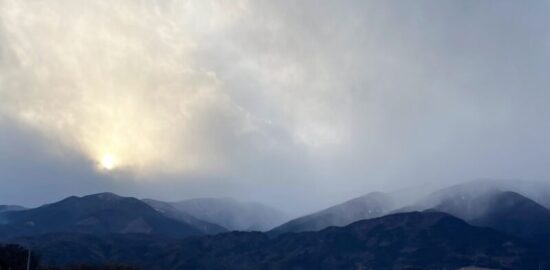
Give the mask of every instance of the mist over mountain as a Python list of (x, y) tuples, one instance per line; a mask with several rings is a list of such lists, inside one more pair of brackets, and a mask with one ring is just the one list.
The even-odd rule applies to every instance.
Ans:
[(268, 230), (278, 225), (287, 220), (287, 215), (276, 209), (260, 203), (252, 202), (242, 202), (235, 199), (227, 198), (199, 198), (169, 203), (173, 208), (202, 220), (219, 225), (229, 230), (246, 231), (263, 231)]
[[(501, 191), (512, 191), (523, 195), (548, 208), (550, 193), (550, 184), (542, 181), (521, 181), (502, 179), (480, 179), (441, 188), (417, 199), (417, 201), (410, 204), (410, 207), (423, 209), (433, 207), (439, 204), (444, 200), (452, 200), (458, 202), (467, 201)], [(477, 211), (480, 211), (479, 207), (484, 207), (484, 203), (477, 206)], [(473, 203), (469, 207), (474, 208)]]
[(328, 208), (318, 212), (294, 219), (279, 226), (269, 232), (275, 235), (288, 232), (313, 231), (317, 231), (330, 226), (344, 226), (359, 220), (375, 218), (386, 214), (395, 207), (395, 203), (389, 195), (378, 192), (374, 192), (345, 202)]
[(474, 225), (492, 228), (534, 242), (548, 244), (549, 237), (548, 228), (550, 224), (550, 210), (529, 197), (532, 196), (541, 202), (547, 201), (546, 197), (548, 184), (541, 182), (523, 182), (519, 183), (507, 181), (485, 180), (476, 180), (438, 190), (420, 199), (411, 205), (396, 209), (391, 212), (405, 212), (417, 210), (433, 210), (448, 213), (464, 220)]
[(550, 244), (550, 214), (550, 210), (530, 199), (515, 192), (492, 190), (477, 196), (469, 197), (463, 196), (446, 198), (437, 205), (433, 209), (451, 214), (465, 220), (471, 224), (491, 228), (535, 242)]
[[(550, 150), (546, 134), (550, 132), (548, 98), (550, 56), (546, 43), (549, 6), (544, 1), (519, 4), (507, 2), (424, 1), (420, 3), (373, 1), (249, 1), (230, 2), (207, 0), (196, 3), (185, 1), (128, 1), (112, 6), (99, 1), (55, 0), (48, 5), (28, 0), (16, 1), (0, 0), (0, 107), (0, 185), (0, 203), (35, 206), (66, 196), (109, 191), (141, 198), (175, 201), (185, 198), (224, 197), (261, 202), (293, 214), (312, 213), (333, 204), (374, 191), (390, 192), (398, 189), (440, 187), (480, 178), (509, 179), (519, 184), (528, 180), (547, 181)], [(542, 194), (528, 197), (545, 206), (550, 206)]]
[(191, 225), (205, 234), (215, 234), (228, 231), (229, 230), (219, 225), (201, 220), (185, 212), (178, 208), (172, 203), (165, 202), (151, 199), (143, 199), (143, 201), (158, 211), (165, 215), (174, 219), (179, 220), (186, 223)]
[[(550, 210), (525, 196), (512, 191), (502, 191), (491, 185), (477, 185), (470, 183), (452, 186), (433, 192), (407, 207), (402, 207), (394, 193), (373, 192), (306, 216), (291, 220), (267, 232), (243, 232), (239, 229), (229, 229), (222, 225), (260, 224), (270, 214), (275, 214), (272, 218), (281, 218), (280, 213), (260, 204), (239, 202), (232, 199), (194, 199), (173, 203), (147, 199), (143, 200), (106, 193), (95, 194), (81, 197), (72, 196), (61, 201), (31, 209), (2, 212), (0, 216), (6, 221), (0, 227), (2, 241), (30, 247), (41, 256), (45, 264), (62, 266), (75, 263), (96, 264), (120, 263), (146, 269), (351, 269), (359, 268), (390, 269), (455, 269), (472, 266), (494, 269), (528, 269), (550, 265), (547, 256), (550, 252)], [(204, 220), (204, 216), (214, 218), (216, 212), (216, 223)], [(414, 208), (426, 208), (423, 212), (407, 212)]]
[(488, 184), (485, 185), (491, 185), (496, 188), (505, 191), (512, 191), (523, 195), (543, 206), (546, 208), (550, 208), (550, 182), (546, 181), (539, 181), (515, 180), (489, 180), (473, 181), (471, 184), (483, 182)]
[(288, 232), (311, 231), (317, 231), (332, 226), (343, 226), (359, 220), (372, 218), (394, 213), (400, 213), (413, 211), (434, 210), (451, 214), (474, 225), (493, 228), (502, 232), (540, 243), (548, 243), (550, 210), (529, 198), (518, 193), (507, 189), (525, 192), (533, 195), (541, 201), (545, 201), (546, 183), (529, 182), (517, 185), (506, 181), (488, 180), (477, 180), (440, 189), (426, 195), (409, 195), (418, 199), (404, 206), (399, 201), (410, 201), (410, 199), (399, 199), (403, 191), (386, 194), (380, 193), (371, 193), (331, 207), (321, 211), (294, 219), (271, 230), (270, 234), (276, 235)]
[(550, 210), (527, 198), (517, 193), (511, 192), (503, 192), (491, 198), (487, 202), (489, 210), (482, 215), (470, 221), (471, 224), (493, 228), (506, 233), (527, 239), (533, 242), (537, 242), (545, 244), (550, 244), (550, 232), (548, 228), (550, 227)]
[(331, 0), (0, 0), (0, 270), (94, 270), (116, 264), (144, 270), (249, 270), (333, 270), (550, 269), (550, 75), (550, 1)]

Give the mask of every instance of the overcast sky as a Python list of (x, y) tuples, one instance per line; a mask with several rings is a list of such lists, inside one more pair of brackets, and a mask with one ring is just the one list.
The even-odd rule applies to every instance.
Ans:
[(109, 191), (124, 195), (172, 200), (200, 197), (232, 197), (263, 202), (294, 213), (311, 211), (375, 190), (391, 190), (461, 182), (481, 178), (547, 180), (550, 175), (550, 75), (550, 9), (548, 1), (184, 1), (125, 0), (109, 1), (70, 0), (0, 0), (0, 202), (33, 206), (70, 196)]

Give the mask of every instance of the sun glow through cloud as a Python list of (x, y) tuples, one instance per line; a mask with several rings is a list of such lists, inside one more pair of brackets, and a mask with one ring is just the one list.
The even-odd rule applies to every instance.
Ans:
[[(195, 44), (184, 25), (176, 25), (182, 12), (186, 14), (199, 7), (176, 2), (164, 5), (151, 1), (140, 2), (126, 1), (123, 10), (101, 1), (56, 1), (49, 3), (41, 1), (14, 1), (2, 0), (0, 4), (0, 18), (6, 30), (5, 37), (11, 45), (10, 51), (16, 62), (8, 76), (1, 78), (0, 102), (7, 104), (2, 109), (52, 138), (61, 138), (64, 143), (79, 150), (106, 169), (112, 169), (124, 160), (124, 167), (146, 172), (154, 170), (173, 171), (186, 171), (215, 166), (218, 153), (208, 145), (208, 137), (202, 135), (203, 123), (212, 117), (231, 121), (235, 133), (251, 124), (242, 122), (246, 112), (239, 108), (219, 87), (219, 81), (215, 74), (194, 67), (192, 54)], [(23, 80), (28, 80), (28, 84), (13, 92), (9, 87)], [(116, 151), (116, 157), (105, 152)]]
[[(122, 168), (143, 174), (162, 172), (176, 173), (215, 172), (233, 167), (234, 153), (240, 148), (275, 152), (295, 144), (317, 149), (344, 141), (345, 121), (336, 112), (347, 103), (331, 94), (330, 84), (316, 80), (312, 90), (303, 90), (308, 74), (307, 67), (291, 57), (280, 55), (276, 50), (268, 58), (255, 49), (235, 50), (243, 40), (239, 32), (242, 23), (254, 16), (247, 1), (122, 1), (117, 5), (101, 1), (56, 0), (52, 1), (0, 0), (0, 39), (7, 46), (0, 51), (0, 112), (35, 129), (47, 138), (62, 142), (104, 169)], [(220, 58), (218, 54), (235, 55), (230, 70), (244, 70), (250, 85), (256, 85), (253, 93), (239, 92), (245, 88), (232, 84), (231, 76), (222, 76), (208, 61)], [(247, 104), (248, 96), (260, 95), (266, 102), (265, 110), (254, 104)], [(228, 36), (226, 46), (214, 47), (215, 41)], [(274, 21), (273, 28), (266, 28), (275, 34), (279, 31)], [(252, 32), (263, 33), (261, 29)]]
[(100, 163), (101, 163), (102, 168), (107, 170), (111, 170), (115, 168), (117, 164), (116, 162), (116, 158), (113, 155), (109, 154), (105, 154), (101, 159)]

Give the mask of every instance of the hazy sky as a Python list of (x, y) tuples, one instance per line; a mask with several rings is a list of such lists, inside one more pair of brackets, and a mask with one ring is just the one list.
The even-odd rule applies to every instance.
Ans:
[(550, 4), (546, 1), (236, 1), (117, 0), (113, 1), (67, 0), (0, 0), (0, 203), (36, 205), (74, 195), (111, 191), (124, 195), (172, 200), (196, 197), (233, 197), (264, 202), (295, 213), (313, 210), (375, 190), (390, 190), (487, 178), (546, 180), (550, 175), (550, 75)]

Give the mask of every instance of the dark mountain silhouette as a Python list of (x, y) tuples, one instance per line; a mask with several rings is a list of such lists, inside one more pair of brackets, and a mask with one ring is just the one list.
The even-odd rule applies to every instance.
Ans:
[(393, 197), (382, 193), (371, 193), (324, 210), (289, 222), (267, 233), (253, 232), (227, 232), (219, 225), (195, 217), (191, 212), (239, 226), (264, 224), (271, 212), (258, 214), (264, 206), (242, 207), (243, 204), (230, 199), (199, 199), (176, 203), (121, 197), (109, 192), (81, 197), (72, 197), (36, 208), (0, 213), (0, 236), (7, 242), (28, 246), (41, 255), (47, 265), (88, 264), (112, 264), (136, 265), (144, 269), (445, 269), (455, 269), (471, 266), (501, 269), (543, 269), (550, 267), (548, 256), (550, 249), (550, 210), (519, 193), (499, 190), (490, 185), (458, 185), (435, 192), (409, 208), (428, 210), (421, 212), (411, 212), (386, 215), (395, 207)]
[(219, 225), (201, 220), (194, 217), (180, 210), (170, 203), (156, 200), (149, 199), (145, 199), (141, 201), (143, 201), (152, 207), (156, 210), (171, 218), (184, 222), (191, 225), (205, 234), (215, 234), (228, 231), (227, 229)]
[(289, 233), (273, 238), (259, 232), (232, 232), (209, 236), (193, 237), (180, 240), (154, 238), (150, 235), (88, 235), (76, 234), (46, 235), (16, 240), (31, 246), (42, 254), (45, 261), (49, 263), (63, 264), (76, 261), (113, 262), (136, 264), (145, 269), (409, 269), (457, 269), (462, 267), (473, 266), (502, 269), (537, 269), (538, 265), (549, 266), (542, 255), (535, 248), (519, 239), (498, 232), (491, 229), (472, 226), (459, 219), (447, 214), (435, 212), (414, 212), (397, 214), (356, 222), (345, 227), (332, 227), (316, 232)]
[(243, 202), (229, 198), (199, 198), (170, 203), (175, 209), (204, 221), (219, 225), (229, 230), (248, 231), (263, 231), (268, 230), (278, 225), (287, 220), (285, 214), (278, 210), (260, 203), (252, 202)]
[(317, 231), (332, 226), (344, 226), (359, 220), (368, 219), (378, 217), (388, 213), (393, 207), (393, 203), (392, 199), (383, 193), (378, 192), (374, 192), (345, 202), (315, 213), (294, 219), (279, 226), (268, 232), (273, 235), (290, 232), (311, 231)]
[(115, 233), (136, 233), (169, 235), (176, 237), (182, 237), (202, 234), (199, 230), (188, 224), (166, 217), (145, 203), (137, 199), (128, 197), (121, 197), (111, 193), (103, 193), (81, 197), (70, 197), (58, 202), (27, 210), (6, 212), (1, 215), (6, 225), (0, 226), (0, 235), (7, 237), (22, 235), (33, 235), (56, 232), (81, 232), (102, 234)]

